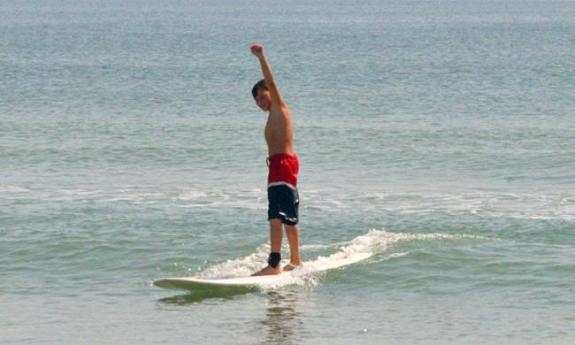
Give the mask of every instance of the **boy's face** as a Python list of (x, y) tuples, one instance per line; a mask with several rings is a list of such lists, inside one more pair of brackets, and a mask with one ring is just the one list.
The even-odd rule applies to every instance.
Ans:
[(264, 111), (269, 111), (271, 106), (271, 96), (268, 90), (259, 87), (257, 95), (255, 100), (258, 107)]

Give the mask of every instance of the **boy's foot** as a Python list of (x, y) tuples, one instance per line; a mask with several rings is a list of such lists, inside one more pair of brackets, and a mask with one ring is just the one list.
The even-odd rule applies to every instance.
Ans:
[(279, 265), (277, 266), (279, 267), (274, 268), (270, 266), (267, 266), (261, 270), (251, 275), (254, 276), (275, 275), (276, 275), (281, 273), (281, 269)]
[(301, 267), (303, 265), (301, 264), (298, 265), (290, 263), (283, 267), (283, 271), (291, 271)]

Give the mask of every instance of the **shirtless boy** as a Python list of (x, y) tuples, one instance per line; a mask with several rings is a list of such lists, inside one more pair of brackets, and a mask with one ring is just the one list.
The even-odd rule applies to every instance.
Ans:
[(268, 218), (270, 226), (270, 232), (271, 252), (268, 259), (268, 265), (254, 275), (266, 275), (279, 274), (282, 270), (280, 266), (283, 229), (285, 227), (290, 249), (290, 263), (283, 267), (283, 271), (292, 270), (300, 266), (298, 217), (299, 197), (297, 187), (297, 176), (299, 169), (299, 163), (293, 147), (292, 121), (290, 113), (275, 83), (272, 72), (261, 45), (253, 44), (250, 51), (258, 58), (263, 73), (264, 79), (255, 84), (252, 90), (252, 94), (259, 108), (269, 113), (265, 129), (265, 137), (268, 149), (268, 157), (267, 161), (269, 169), (268, 180)]

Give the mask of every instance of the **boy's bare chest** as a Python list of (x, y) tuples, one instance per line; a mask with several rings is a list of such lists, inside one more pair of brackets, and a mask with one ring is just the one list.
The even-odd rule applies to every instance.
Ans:
[(276, 137), (278, 136), (278, 131), (281, 129), (279, 129), (277, 124), (273, 123), (268, 120), (268, 123), (267, 121), (264, 131), (264, 135), (267, 143), (273, 142)]
[(266, 139), (271, 138), (286, 131), (289, 124), (285, 115), (281, 114), (270, 114), (267, 121), (264, 132), (265, 132)]

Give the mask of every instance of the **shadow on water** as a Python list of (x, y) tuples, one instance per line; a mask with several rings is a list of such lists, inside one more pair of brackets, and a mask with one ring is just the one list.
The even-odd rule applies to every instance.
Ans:
[(303, 337), (302, 324), (303, 314), (301, 310), (300, 305), (303, 295), (302, 291), (290, 289), (291, 290), (275, 291), (267, 293), (268, 300), (267, 303), (266, 317), (260, 322), (266, 330), (266, 337), (260, 344), (276, 344), (287, 345), (299, 343)]
[(255, 291), (252, 289), (224, 289), (208, 290), (204, 290), (192, 291), (186, 294), (182, 294), (164, 298), (158, 300), (159, 302), (167, 304), (176, 305), (182, 305), (182, 306), (191, 304), (200, 303), (208, 299), (219, 299), (230, 300), (234, 297), (239, 295), (243, 295)]
[[(261, 344), (277, 344), (284, 345), (299, 344), (304, 337), (303, 322), (304, 316), (301, 307), (302, 302), (307, 294), (308, 289), (303, 289), (299, 288), (289, 288), (270, 291), (258, 291), (259, 297), (264, 297), (265, 309), (265, 317), (258, 322), (260, 326), (258, 329), (264, 329), (266, 333), (265, 338), (262, 339)], [(160, 299), (159, 302), (170, 305), (187, 306), (200, 303), (206, 300), (211, 299), (231, 300), (237, 296), (255, 292), (253, 290), (245, 289), (236, 289), (234, 290), (202, 290)]]

